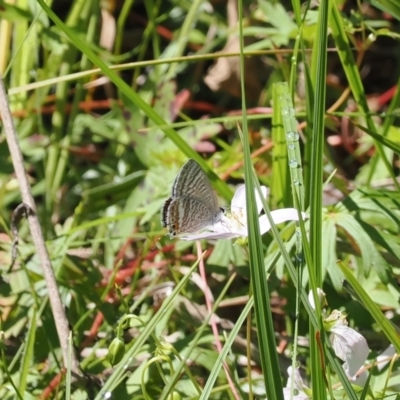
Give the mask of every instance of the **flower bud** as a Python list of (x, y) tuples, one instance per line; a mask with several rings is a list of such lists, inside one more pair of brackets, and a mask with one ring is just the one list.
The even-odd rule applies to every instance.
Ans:
[[(327, 305), (326, 296), (322, 289), (318, 288), (317, 288), (316, 292), (317, 292), (318, 299), (321, 309), (325, 308)], [(311, 291), (310, 290), (308, 297), (311, 307), (315, 310), (316, 308), (314, 300), (313, 292)]]
[(125, 353), (125, 345), (121, 339), (117, 337), (115, 337), (111, 343), (108, 350), (108, 360), (112, 366), (114, 366), (119, 363), (122, 359)]

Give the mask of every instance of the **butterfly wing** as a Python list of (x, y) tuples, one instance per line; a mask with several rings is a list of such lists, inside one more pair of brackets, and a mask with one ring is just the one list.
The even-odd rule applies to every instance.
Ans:
[(161, 213), (161, 223), (164, 228), (168, 225), (168, 210), (170, 205), (173, 200), (170, 196), (164, 203)]
[(162, 209), (161, 216), (161, 221), (163, 226), (168, 227), (171, 238), (182, 233), (191, 233), (196, 232), (218, 221), (222, 214), (222, 210), (218, 204), (218, 199), (214, 191), (208, 178), (198, 163), (193, 160), (189, 160), (180, 170), (173, 184), (171, 197), (166, 200)]
[(216, 219), (221, 211), (215, 214), (213, 209), (210, 208), (207, 203), (193, 197), (183, 196), (175, 199), (168, 199), (164, 206), (163, 212), (165, 224), (169, 229), (169, 233), (171, 238), (182, 233), (191, 233), (196, 232), (214, 223)]
[(185, 196), (192, 197), (206, 204), (217, 213), (219, 210), (218, 199), (207, 176), (198, 163), (194, 160), (190, 159), (180, 170), (174, 182), (172, 189), (172, 198), (177, 198)]

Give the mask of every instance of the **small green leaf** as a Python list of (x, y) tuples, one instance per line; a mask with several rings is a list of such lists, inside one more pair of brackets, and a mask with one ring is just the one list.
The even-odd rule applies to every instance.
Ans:
[(341, 291), (342, 287), (343, 274), (341, 274), (336, 265), (337, 260), (338, 258), (336, 249), (337, 233), (335, 223), (332, 219), (328, 218), (324, 218), (322, 227), (323, 233), (323, 241), (324, 243), (322, 251), (322, 255), (323, 269), (326, 270), (330, 277), (332, 282), (332, 284), (337, 291)]
[(400, 5), (398, 1), (399, 0), (370, 0), (371, 4), (381, 10), (389, 14), (390, 15), (392, 15), (399, 20), (400, 20)]

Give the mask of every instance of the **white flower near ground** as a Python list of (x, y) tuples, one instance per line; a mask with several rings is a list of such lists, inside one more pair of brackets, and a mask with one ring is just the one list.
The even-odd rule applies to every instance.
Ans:
[[(305, 390), (310, 391), (310, 389), (306, 387), (303, 383), (301, 376), (298, 369), (293, 370), (291, 366), (287, 369), (288, 375), (288, 380), (286, 385), (283, 390), (284, 398), (286, 400), (307, 400), (311, 398), (305, 393)], [(292, 374), (293, 376), (293, 391), (291, 386)]]
[[(220, 220), (200, 231), (192, 234), (183, 234), (180, 239), (187, 240), (210, 239), (228, 239), (246, 237), (248, 236), (246, 200), (245, 185), (241, 185), (236, 191), (232, 200), (230, 212), (221, 216)], [(296, 208), (285, 208), (271, 211), (272, 218), (275, 224), (279, 224), (286, 221), (299, 221), (298, 214)], [(263, 214), (259, 218), (260, 234), (262, 235), (269, 231), (271, 228), (267, 215)], [(258, 214), (260, 214), (262, 207), (262, 201), (256, 189), (256, 203)], [(265, 199), (267, 193), (267, 187), (261, 186), (262, 193)], [(302, 213), (303, 218), (306, 219), (306, 214)]]
[(346, 314), (343, 313), (335, 309), (327, 319), (325, 319), (324, 324), (331, 333), (330, 339), (335, 353), (343, 362), (344, 360), (343, 368), (348, 378), (353, 381), (357, 378), (357, 373), (367, 359), (369, 352), (369, 348), (366, 339), (360, 334), (353, 329), (347, 326)]

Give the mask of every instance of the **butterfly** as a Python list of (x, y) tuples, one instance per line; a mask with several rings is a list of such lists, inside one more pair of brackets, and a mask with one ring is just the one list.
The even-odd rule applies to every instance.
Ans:
[(172, 187), (172, 194), (165, 202), (161, 212), (161, 220), (163, 227), (168, 227), (170, 238), (173, 238), (179, 234), (196, 232), (219, 221), (224, 213), (224, 209), (219, 206), (217, 197), (206, 174), (195, 160), (190, 159), (181, 169), (176, 177)]

